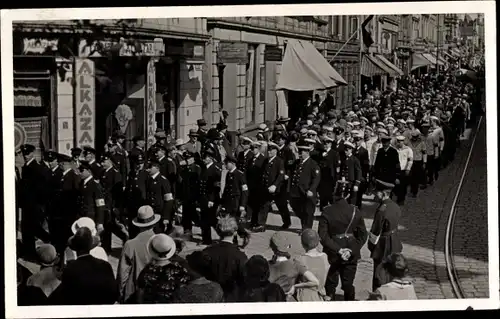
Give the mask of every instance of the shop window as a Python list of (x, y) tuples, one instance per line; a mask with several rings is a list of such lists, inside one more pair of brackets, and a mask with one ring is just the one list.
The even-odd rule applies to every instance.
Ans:
[[(352, 19), (351, 17), (351, 34), (357, 30), (358, 30), (359, 25), (358, 23), (358, 19), (357, 17), (353, 17)], [(356, 32), (353, 39), (359, 39), (359, 32)]]
[(225, 65), (223, 64), (219, 64), (218, 66), (217, 64), (218, 74), (218, 79), (219, 87), (218, 85), (219, 93), (219, 102), (220, 108), (224, 109), (224, 75)]
[(50, 81), (50, 77), (45, 76), (41, 75), (33, 76), (34, 75), (20, 77), (16, 76), (14, 79), (14, 112), (15, 118), (21, 118), (34, 117), (47, 116), (50, 109), (50, 96), (51, 92)]

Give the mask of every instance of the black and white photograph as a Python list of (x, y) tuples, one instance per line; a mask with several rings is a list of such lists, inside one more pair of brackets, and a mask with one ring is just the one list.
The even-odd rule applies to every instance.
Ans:
[(343, 312), (496, 309), (500, 306), (499, 286), (495, 3), (489, 0), (409, 3), (275, 5), (243, 6), (2, 10), (2, 108), (4, 161), (6, 309), (8, 318), (51, 318), (99, 316)]

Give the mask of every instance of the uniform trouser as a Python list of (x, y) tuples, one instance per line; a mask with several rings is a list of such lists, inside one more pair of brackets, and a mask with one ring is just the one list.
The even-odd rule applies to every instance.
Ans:
[(102, 246), (106, 251), (106, 252), (110, 253), (112, 248), (112, 234), (115, 234), (118, 238), (124, 242), (128, 240), (128, 234), (124, 232), (118, 223), (119, 216), (113, 215), (112, 210), (107, 212), (108, 216), (111, 215), (109, 219), (107, 220), (103, 226), (104, 229), (100, 236), (101, 238)]
[(198, 223), (199, 221), (198, 214), (196, 210), (195, 199), (190, 199), (192, 200), (187, 200), (183, 201), (182, 206), (182, 226), (185, 232), (186, 231), (191, 231), (192, 229), (193, 222)]
[(426, 178), (424, 185), (431, 184), (434, 182), (434, 173), (435, 169), (434, 167), (435, 163), (435, 159), (434, 155), (427, 155), (427, 159), (426, 170), (425, 174)]
[(357, 190), (355, 205), (359, 208), (361, 208), (363, 195), (365, 194), (368, 188), (368, 184), (366, 181), (362, 181), (358, 187), (358, 192)]
[(279, 192), (275, 198), (275, 202), (282, 219), (284, 226), (288, 226), (291, 225), (291, 219), (290, 212), (288, 208), (288, 196), (287, 187), (283, 186), (282, 187)]
[(254, 226), (265, 226), (266, 224), (269, 211), (272, 209), (272, 202), (274, 198), (275, 197), (270, 194), (266, 195), (262, 194), (261, 204), (257, 212), (252, 215), (251, 221), (251, 225)]
[(57, 217), (49, 219), (49, 229), (51, 238), (51, 242), (60, 256), (62, 256), (66, 248), (69, 237), (72, 236), (71, 228), (72, 222), (66, 218)]
[(314, 218), (314, 214), (316, 207), (316, 197), (309, 197), (304, 196), (300, 197), (292, 197), (290, 201), (291, 206), (295, 214), (301, 220), (302, 229), (310, 228), (312, 229)]
[(210, 208), (208, 208), (208, 202), (207, 204), (202, 205), (201, 209), (200, 220), (200, 224), (202, 235), (202, 239), (203, 243), (207, 244), (211, 244), (212, 238), (211, 228), (216, 226), (217, 221), (216, 210), (217, 209), (215, 204)]
[(318, 190), (318, 191), (320, 199), (320, 208), (322, 209), (327, 206), (333, 203), (333, 195), (335, 182), (332, 178), (328, 178), (324, 181), (322, 177)]
[(334, 300), (335, 296), (336, 288), (338, 284), (340, 276), (341, 288), (344, 292), (344, 301), (351, 301), (355, 300), (355, 288), (353, 284), (355, 277), (357, 269), (357, 262), (345, 263), (338, 261), (331, 264), (328, 272), (326, 280), (325, 285), (326, 294)]
[(409, 178), (410, 190), (412, 194), (416, 196), (418, 193), (420, 183), (421, 184), (425, 184), (424, 179), (425, 181), (425, 173), (423, 167), (423, 162), (424, 161), (420, 160), (419, 161), (415, 161), (413, 162)]
[(262, 193), (261, 189), (252, 188), (250, 189), (249, 190), (249, 195), (247, 207), (247, 214), (246, 219), (254, 220), (252, 219), (257, 218), (263, 201), (262, 197)]
[(34, 256), (36, 251), (35, 242), (36, 244), (36, 237), (44, 242), (50, 242), (50, 236), (48, 232), (43, 228), (44, 219), (41, 212), (41, 207), (27, 207), (22, 210), (21, 232), (24, 250), (27, 255)]
[(399, 203), (404, 203), (406, 197), (408, 186), (409, 180), (409, 176), (407, 176), (405, 171), (403, 170), (402, 170), (400, 175), (398, 179), (399, 179), (399, 184), (395, 185), (394, 190), (394, 195), (396, 196), (398, 204)]

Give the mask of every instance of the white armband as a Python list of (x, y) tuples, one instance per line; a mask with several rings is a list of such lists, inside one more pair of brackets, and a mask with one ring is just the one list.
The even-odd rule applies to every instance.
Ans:
[(369, 232), (369, 240), (373, 245), (377, 245), (378, 242), (380, 238), (380, 235), (374, 235), (373, 233)]

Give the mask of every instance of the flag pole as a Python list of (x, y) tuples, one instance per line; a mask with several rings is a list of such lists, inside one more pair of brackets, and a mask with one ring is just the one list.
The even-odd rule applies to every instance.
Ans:
[[(360, 33), (359, 40), (360, 47), (359, 54), (359, 83), (358, 96), (362, 95), (363, 92), (361, 91), (363, 90), (362, 85), (362, 78), (361, 71), (363, 47), (363, 41), (362, 36)], [(360, 15), (360, 22), (363, 18), (363, 15)], [(359, 29), (356, 31), (359, 32)]]
[(351, 41), (354, 36), (354, 35), (358, 33), (360, 29), (360, 27), (359, 26), (353, 34), (352, 32), (352, 34), (349, 38), (341, 47), (335, 54), (328, 62), (331, 63), (334, 59), (342, 50), (347, 44), (350, 40)]

